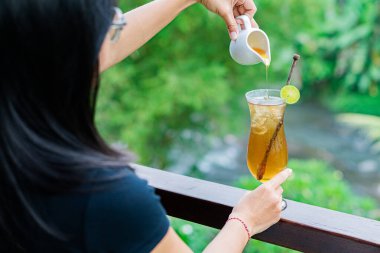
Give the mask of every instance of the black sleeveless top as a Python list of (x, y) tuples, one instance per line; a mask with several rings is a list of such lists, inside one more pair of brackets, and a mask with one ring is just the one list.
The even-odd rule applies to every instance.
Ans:
[[(120, 179), (115, 180), (112, 184), (101, 190), (80, 193), (76, 192), (56, 195), (38, 195), (34, 201), (38, 211), (49, 224), (65, 234), (67, 239), (63, 241), (55, 239), (38, 229), (31, 229), (30, 236), (25, 243), (27, 252), (49, 252), (60, 253), (66, 252), (71, 253), (84, 252), (141, 253), (150, 252), (163, 238), (169, 229), (169, 221), (158, 197), (146, 181), (139, 178), (131, 171)], [(109, 176), (109, 172), (100, 171), (97, 176)]]

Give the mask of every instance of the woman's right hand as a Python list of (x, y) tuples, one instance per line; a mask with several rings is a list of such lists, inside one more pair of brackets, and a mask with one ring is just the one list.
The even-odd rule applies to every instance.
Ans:
[(226, 24), (231, 40), (236, 40), (239, 32), (237, 22), (235, 18), (236, 17), (241, 15), (245, 15), (249, 17), (251, 21), (253, 27), (258, 27), (257, 23), (252, 19), (257, 9), (255, 3), (251, 0), (196, 0), (205, 6), (209, 10), (217, 14), (223, 18)]
[(250, 230), (251, 235), (259, 233), (265, 230), (269, 227), (278, 222), (280, 218), (281, 210), (282, 194), (283, 190), (281, 185), (292, 173), (292, 169), (285, 169), (269, 181), (264, 183), (254, 190), (247, 193), (234, 208), (229, 217), (237, 217), (246, 222)]

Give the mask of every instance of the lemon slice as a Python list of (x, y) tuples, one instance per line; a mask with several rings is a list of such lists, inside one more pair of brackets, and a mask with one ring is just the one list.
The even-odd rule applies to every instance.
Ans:
[(281, 98), (284, 99), (287, 104), (296, 104), (300, 97), (300, 93), (297, 87), (296, 87), (292, 85), (286, 85), (281, 89), (280, 94)]

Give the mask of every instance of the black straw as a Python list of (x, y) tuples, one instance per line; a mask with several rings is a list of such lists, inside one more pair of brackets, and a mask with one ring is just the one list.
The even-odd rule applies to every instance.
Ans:
[(293, 71), (297, 61), (300, 59), (300, 55), (296, 54), (294, 54), (293, 58), (293, 62), (290, 70), (286, 84), (287, 85), (291, 84), (290, 83), (290, 82), (292, 75)]

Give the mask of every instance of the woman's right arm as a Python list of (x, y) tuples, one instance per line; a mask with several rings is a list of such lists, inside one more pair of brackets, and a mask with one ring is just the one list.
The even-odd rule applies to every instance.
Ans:
[[(281, 185), (292, 173), (290, 169), (286, 169), (278, 174), (271, 180), (263, 184), (254, 190), (247, 193), (239, 202), (233, 210), (229, 217), (238, 218), (246, 224), (249, 230), (251, 236), (261, 232), (279, 221), (281, 212), (281, 208), (282, 194), (283, 190)], [(227, 222), (222, 229), (209, 245), (205, 248), (204, 253), (239, 253), (243, 251), (249, 239), (247, 232), (243, 224), (238, 219), (232, 219)], [(152, 252), (155, 253), (175, 253), (179, 252), (183, 253), (192, 252), (190, 248), (182, 241), (172, 228), (169, 228), (168, 232), (162, 240)]]
[(111, 43), (111, 37), (112, 33), (107, 34), (107, 37), (104, 42), (101, 49), (99, 63), (101, 72), (119, 62), (143, 45), (176, 17), (184, 9), (198, 2), (202, 3), (207, 9), (221, 16), (224, 20), (227, 26), (231, 39), (236, 39), (238, 32), (237, 22), (233, 16), (246, 15), (252, 19), (253, 26), (257, 26), (252, 18), (256, 10), (256, 6), (252, 0), (155, 0), (130, 11), (124, 14), (127, 24), (122, 31), (119, 40), (115, 43)]

